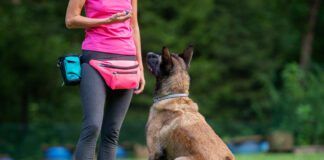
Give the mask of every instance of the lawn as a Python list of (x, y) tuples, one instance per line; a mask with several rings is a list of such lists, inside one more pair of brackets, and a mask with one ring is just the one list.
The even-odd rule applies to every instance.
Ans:
[(320, 153), (322, 154), (268, 154), (246, 155), (236, 155), (236, 159), (239, 160), (324, 160), (324, 153)]

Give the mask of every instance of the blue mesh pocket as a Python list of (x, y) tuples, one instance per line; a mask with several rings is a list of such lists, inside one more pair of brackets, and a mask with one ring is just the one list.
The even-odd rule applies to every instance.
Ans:
[(66, 85), (76, 85), (80, 83), (81, 77), (81, 70), (80, 57), (77, 55), (68, 55), (66, 56), (60, 57), (58, 61), (58, 67), (60, 68), (62, 77), (64, 82), (63, 84)]

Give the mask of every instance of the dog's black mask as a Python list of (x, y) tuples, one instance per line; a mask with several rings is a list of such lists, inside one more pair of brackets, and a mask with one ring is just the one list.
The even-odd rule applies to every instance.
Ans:
[(162, 59), (161, 61), (161, 56), (155, 53), (151, 52), (149, 52), (146, 57), (147, 61), (147, 66), (149, 70), (154, 76), (158, 76), (160, 73), (160, 66)]

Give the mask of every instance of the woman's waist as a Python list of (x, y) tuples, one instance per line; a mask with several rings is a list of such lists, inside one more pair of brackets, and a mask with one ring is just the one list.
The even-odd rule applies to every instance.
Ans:
[(121, 38), (132, 38), (132, 29), (129, 27), (122, 26), (118, 27), (98, 26), (100, 27), (90, 28), (85, 30), (85, 37), (92, 37), (108, 39)]
[(92, 59), (105, 59), (122, 60), (130, 60), (134, 61), (136, 60), (136, 56), (134, 55), (126, 55), (114, 53), (110, 53), (97, 51), (87, 50), (82, 50), (82, 54), (80, 60), (81, 58), (81, 63), (87, 63)]

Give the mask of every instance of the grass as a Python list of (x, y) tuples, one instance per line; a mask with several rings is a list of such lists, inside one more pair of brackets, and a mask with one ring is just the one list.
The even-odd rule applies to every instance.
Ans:
[(324, 160), (324, 153), (320, 153), (315, 154), (260, 154), (242, 155), (236, 155), (236, 159), (239, 160)]

